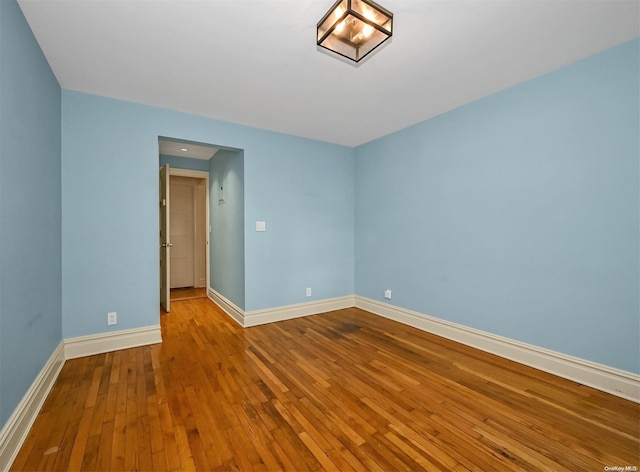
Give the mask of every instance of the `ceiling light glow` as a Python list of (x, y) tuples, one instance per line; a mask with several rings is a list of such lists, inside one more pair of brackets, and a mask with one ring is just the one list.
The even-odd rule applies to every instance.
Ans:
[(392, 36), (393, 14), (381, 6), (370, 0), (338, 0), (317, 24), (317, 45), (354, 61), (358, 62)]

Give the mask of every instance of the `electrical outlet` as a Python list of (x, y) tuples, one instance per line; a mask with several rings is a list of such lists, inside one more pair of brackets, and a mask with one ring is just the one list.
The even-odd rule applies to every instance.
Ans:
[(307, 288), (306, 289), (306, 295), (307, 297), (311, 297), (312, 293), (312, 289), (309, 287)]
[(107, 315), (107, 324), (110, 325), (116, 325), (117, 323), (117, 312), (109, 312)]
[(387, 289), (384, 293), (384, 298), (390, 300), (392, 298), (392, 294), (391, 290)]

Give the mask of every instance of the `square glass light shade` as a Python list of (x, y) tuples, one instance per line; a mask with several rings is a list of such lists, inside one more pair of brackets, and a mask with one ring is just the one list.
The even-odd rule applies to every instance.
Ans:
[(392, 36), (393, 14), (370, 0), (338, 0), (317, 25), (317, 45), (323, 47), (352, 60), (358, 62), (377, 47)]

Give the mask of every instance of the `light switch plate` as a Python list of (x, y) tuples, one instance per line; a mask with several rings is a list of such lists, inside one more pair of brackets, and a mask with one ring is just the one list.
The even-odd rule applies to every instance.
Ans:
[(256, 231), (261, 232), (267, 231), (266, 230), (266, 222), (264, 221), (256, 221)]

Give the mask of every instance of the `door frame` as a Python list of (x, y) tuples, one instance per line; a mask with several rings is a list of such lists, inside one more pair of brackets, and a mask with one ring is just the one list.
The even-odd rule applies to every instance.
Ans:
[(179, 177), (187, 177), (199, 179), (204, 179), (205, 183), (205, 234), (205, 263), (206, 291), (208, 296), (210, 284), (210, 236), (211, 232), (210, 219), (210, 199), (209, 176), (209, 172), (203, 171), (184, 169), (173, 167), (169, 167), (169, 183), (172, 176)]
[(170, 312), (170, 220), (170, 214), (169, 210), (170, 200), (170, 187), (169, 183), (170, 177), (170, 165), (167, 163), (159, 169), (159, 204), (160, 209), (159, 214), (159, 250), (160, 292), (159, 290), (160, 305), (167, 313)]

